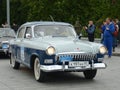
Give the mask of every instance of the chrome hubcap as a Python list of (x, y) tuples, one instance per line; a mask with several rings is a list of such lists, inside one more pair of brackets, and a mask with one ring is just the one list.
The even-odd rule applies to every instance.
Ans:
[(37, 81), (40, 77), (40, 63), (38, 58), (36, 58), (34, 64), (34, 70), (35, 78)]
[(15, 64), (15, 59), (12, 53), (11, 58), (11, 64), (13, 68)]

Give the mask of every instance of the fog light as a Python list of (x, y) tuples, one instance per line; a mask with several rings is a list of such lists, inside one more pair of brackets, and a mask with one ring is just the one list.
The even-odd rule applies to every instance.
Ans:
[(52, 64), (53, 63), (53, 59), (45, 59), (44, 62), (46, 64)]

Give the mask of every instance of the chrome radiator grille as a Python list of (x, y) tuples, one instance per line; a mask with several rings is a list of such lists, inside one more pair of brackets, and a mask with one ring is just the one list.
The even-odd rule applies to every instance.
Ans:
[(79, 61), (83, 60), (84, 61), (94, 60), (98, 57), (97, 56), (96, 54), (59, 54), (56, 56), (56, 60), (60, 60), (61, 57), (71, 57), (73, 61)]

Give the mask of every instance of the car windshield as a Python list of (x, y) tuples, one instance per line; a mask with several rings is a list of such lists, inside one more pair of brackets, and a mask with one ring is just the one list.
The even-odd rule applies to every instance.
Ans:
[(15, 37), (15, 35), (14, 31), (10, 29), (5, 29), (7, 30), (0, 30), (0, 37)]
[(76, 34), (73, 27), (65, 25), (60, 25), (62, 26), (58, 25), (60, 26), (54, 25), (44, 26), (38, 25), (40, 26), (35, 26), (34, 31), (34, 36), (37, 37), (43, 37), (47, 36), (56, 37), (75, 37), (76, 35)]

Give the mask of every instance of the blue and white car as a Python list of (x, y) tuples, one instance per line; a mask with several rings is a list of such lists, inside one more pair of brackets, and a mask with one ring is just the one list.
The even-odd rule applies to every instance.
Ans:
[(11, 58), (10, 63), (11, 61), (11, 66), (15, 69), (19, 69), (20, 65), (21, 64), (22, 64), (34, 70), (34, 75), (36, 80), (39, 81), (44, 81), (46, 76), (46, 73), (53, 72), (63, 71), (64, 72), (79, 72), (79, 71), (83, 72), (84, 75), (86, 79), (92, 79), (96, 76), (97, 70), (98, 69), (104, 69), (106, 68), (106, 64), (104, 64), (103, 59), (106, 52), (106, 49), (102, 44), (94, 43), (86, 41), (79, 40), (77, 35), (72, 25), (67, 23), (59, 22), (29, 22), (24, 24), (19, 28), (16, 39), (12, 40), (10, 44), (11, 44), (10, 47)]

